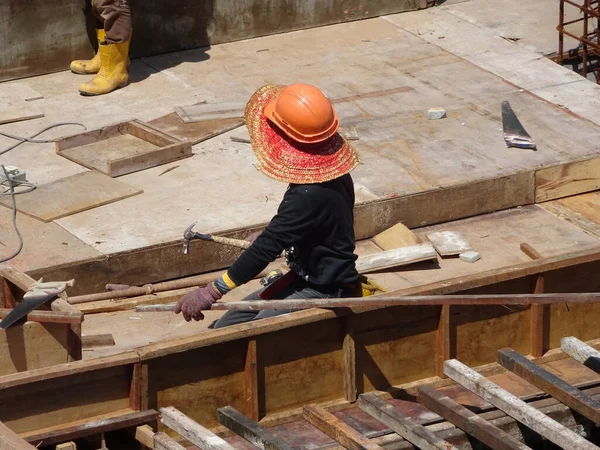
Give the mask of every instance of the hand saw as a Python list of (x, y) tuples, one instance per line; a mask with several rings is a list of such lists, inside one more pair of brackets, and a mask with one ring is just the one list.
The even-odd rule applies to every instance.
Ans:
[(537, 150), (536, 143), (526, 131), (514, 112), (511, 107), (508, 101), (503, 101), (501, 105), (502, 113), (502, 118), (504, 134), (504, 139), (508, 147), (514, 147), (528, 149)]

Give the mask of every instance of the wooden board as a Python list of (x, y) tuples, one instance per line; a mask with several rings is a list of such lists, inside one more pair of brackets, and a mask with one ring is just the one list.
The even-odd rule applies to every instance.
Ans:
[(0, 124), (5, 124), (27, 120), (44, 117), (44, 114), (39, 110), (29, 105), (24, 100), (10, 99), (3, 98), (0, 104)]
[(28, 322), (22, 325), (17, 325), (0, 331), (0, 368), (0, 376), (69, 362), (69, 338), (70, 326), (66, 324), (47, 324)]
[[(120, 200), (142, 193), (142, 190), (113, 179), (98, 172), (90, 171), (73, 175), (48, 184), (38, 186), (34, 191), (19, 195), (17, 199), (17, 207), (18, 211), (43, 221), (48, 222)], [(12, 207), (10, 199), (2, 198), (0, 204), (8, 208)]]
[(557, 166), (536, 170), (536, 186), (535, 198), (536, 202), (542, 202), (596, 190), (600, 188), (600, 158), (596, 157), (591, 159), (564, 164)]
[(471, 245), (467, 242), (461, 233), (453, 231), (443, 231), (427, 234), (427, 238), (430, 240), (437, 251), (442, 256), (453, 256), (464, 252), (471, 251), (472, 249)]
[(240, 127), (244, 124), (243, 119), (236, 118), (230, 119), (218, 119), (199, 122), (185, 123), (176, 113), (172, 113), (147, 122), (155, 128), (164, 131), (181, 139), (187, 139), (191, 145), (194, 145)]
[(592, 192), (585, 194), (549, 201), (539, 205), (544, 209), (569, 222), (577, 226), (590, 235), (600, 238), (600, 192)]
[(162, 423), (164, 424), (201, 449), (206, 450), (234, 450), (234, 448), (221, 438), (216, 435), (209, 430), (197, 423), (173, 407), (165, 407), (160, 410)]
[(212, 104), (208, 103), (201, 103), (199, 104), (179, 107), (175, 107), (175, 113), (186, 123), (212, 120), (231, 119), (240, 119), (244, 117), (245, 103), (216, 103)]
[(409, 229), (403, 223), (399, 223), (373, 237), (372, 241), (383, 250), (389, 250), (402, 247), (420, 244), (422, 242), (420, 238)]
[(192, 156), (191, 143), (187, 142), (156, 129), (143, 122), (135, 120), (130, 122), (120, 123), (84, 133), (56, 140), (56, 153), (83, 166), (106, 174), (112, 177), (116, 177), (146, 169)]
[(21, 438), (18, 434), (2, 423), (0, 421), (0, 449), (5, 450), (35, 450), (36, 448), (31, 445), (26, 441)]
[(437, 259), (437, 255), (432, 245), (428, 243), (424, 243), (385, 251), (359, 257), (356, 263), (356, 268), (359, 273), (368, 273), (376, 271), (381, 271), (390, 268), (402, 266), (409, 264)]

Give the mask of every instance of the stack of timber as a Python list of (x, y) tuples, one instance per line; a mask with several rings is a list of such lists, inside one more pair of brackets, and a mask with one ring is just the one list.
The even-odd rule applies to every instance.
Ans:
[[(530, 359), (509, 348), (498, 351), (498, 365), (506, 372), (503, 377), (487, 377), (455, 359), (444, 361), (444, 371), (456, 384), (443, 388), (431, 384), (418, 387), (412, 401), (397, 401), (380, 392), (360, 395), (355, 410), (336, 412), (315, 403), (302, 407), (302, 417), (296, 423), (269, 427), (258, 423), (230, 406), (219, 408), (215, 414), (219, 422), (228, 432), (222, 431), (223, 439), (173, 407), (161, 408), (161, 421), (173, 436), (154, 432), (146, 426), (137, 432), (139, 441), (156, 449), (183, 449), (179, 442), (188, 442), (202, 449), (314, 449), (393, 449), (454, 450), (460, 448), (479, 448), (483, 445), (494, 450), (524, 450), (540, 447), (546, 440), (566, 450), (596, 450), (595, 430), (600, 422), (600, 378), (583, 366), (599, 370), (600, 352), (573, 337), (562, 339), (562, 350), (574, 359), (565, 359), (562, 366), (554, 366)], [(576, 385), (567, 379), (577, 380)]]

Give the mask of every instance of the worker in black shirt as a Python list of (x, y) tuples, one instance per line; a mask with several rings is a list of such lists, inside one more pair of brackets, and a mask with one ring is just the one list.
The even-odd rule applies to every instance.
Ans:
[[(176, 313), (182, 312), (185, 320), (203, 320), (202, 310), (207, 310), (227, 292), (253, 279), (285, 250), (287, 263), (291, 270), (272, 286), (249, 296), (246, 300), (356, 296), (360, 289), (360, 278), (355, 266), (356, 262), (353, 211), (355, 198), (353, 181), (349, 174), (359, 163), (358, 153), (338, 134), (339, 119), (329, 99), (316, 87), (303, 84), (294, 84), (286, 87), (271, 85), (259, 89), (247, 104), (245, 118), (251, 139), (252, 147), (259, 161), (258, 169), (269, 177), (290, 184), (275, 216), (253, 243), (217, 281), (187, 294), (177, 303)], [(291, 312), (283, 310), (266, 310), (262, 311), (229, 311), (215, 324), (217, 328)]]

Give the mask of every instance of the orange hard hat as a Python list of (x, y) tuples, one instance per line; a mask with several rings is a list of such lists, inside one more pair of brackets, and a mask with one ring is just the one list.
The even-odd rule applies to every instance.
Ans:
[(295, 140), (302, 143), (316, 143), (324, 141), (332, 136), (337, 132), (339, 125), (339, 120), (336, 112), (331, 102), (320, 89), (308, 84), (293, 84), (284, 88), (279, 95), (265, 107), (264, 114), (290, 137)]

